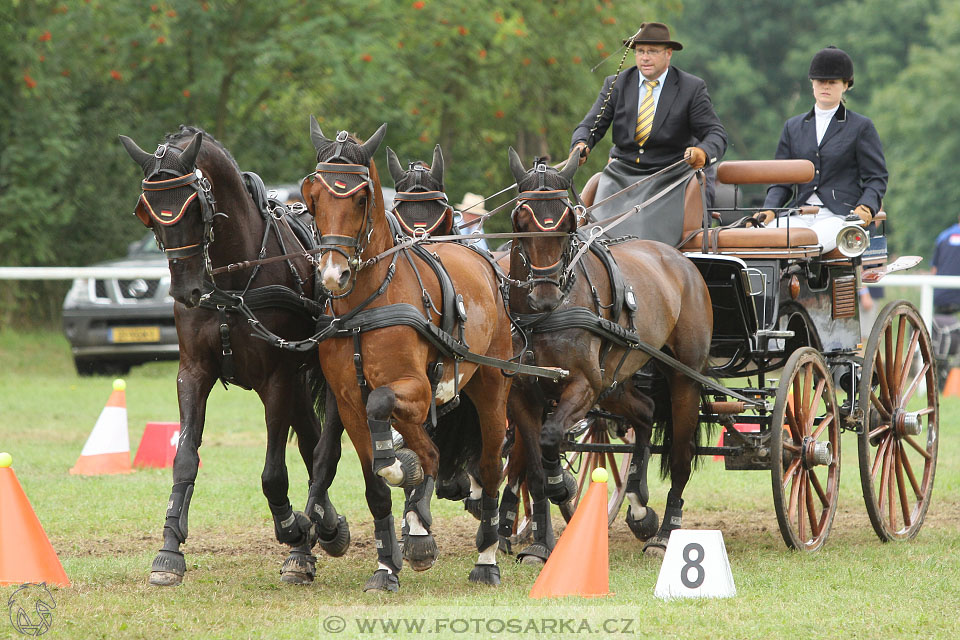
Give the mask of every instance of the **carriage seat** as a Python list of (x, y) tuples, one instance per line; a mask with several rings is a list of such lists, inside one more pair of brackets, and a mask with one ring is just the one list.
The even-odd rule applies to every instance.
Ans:
[[(816, 233), (807, 227), (792, 228), (716, 228), (709, 231), (708, 241), (709, 251), (746, 258), (769, 257), (806, 257), (819, 254), (820, 250)], [(719, 164), (717, 170), (717, 183), (730, 185), (783, 183), (800, 184), (808, 182), (814, 178), (814, 165), (806, 160), (768, 160), (764, 161), (727, 161)], [(694, 234), (697, 229), (702, 229), (702, 208), (697, 184), (693, 180), (688, 187), (685, 202), (684, 238), (688, 238), (681, 248), (684, 252), (702, 252), (702, 231)]]

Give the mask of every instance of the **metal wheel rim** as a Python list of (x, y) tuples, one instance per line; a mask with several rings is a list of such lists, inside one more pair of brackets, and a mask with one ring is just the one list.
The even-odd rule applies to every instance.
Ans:
[[(858, 404), (864, 413), (864, 428), (858, 439), (861, 483), (866, 507), (872, 525), (879, 538), (884, 541), (912, 539), (919, 532), (931, 499), (938, 450), (939, 402), (936, 371), (929, 334), (916, 308), (906, 301), (893, 301), (882, 310), (872, 330), (864, 352), (864, 365), (858, 391)], [(920, 434), (904, 433), (904, 423), (911, 414), (919, 422)], [(920, 371), (912, 375), (911, 364), (917, 354), (921, 361)]]
[[(840, 423), (835, 391), (831, 375), (821, 354), (812, 347), (796, 349), (785, 365), (778, 389), (771, 422), (771, 474), (774, 503), (781, 535), (790, 548), (811, 552), (820, 549), (828, 537), (838, 503), (840, 467)], [(831, 448), (831, 458), (828, 464), (809, 464), (811, 447), (828, 444)]]

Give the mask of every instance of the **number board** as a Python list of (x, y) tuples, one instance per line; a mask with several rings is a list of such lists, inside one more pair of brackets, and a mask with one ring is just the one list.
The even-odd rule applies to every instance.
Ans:
[(144, 327), (115, 327), (110, 330), (110, 339), (112, 343), (136, 343), (159, 342), (161, 337), (160, 332), (160, 328), (156, 326), (146, 326)]
[(737, 594), (721, 531), (717, 530), (691, 530), (679, 529), (672, 531), (656, 585), (654, 595), (661, 599), (695, 597), (731, 597)]

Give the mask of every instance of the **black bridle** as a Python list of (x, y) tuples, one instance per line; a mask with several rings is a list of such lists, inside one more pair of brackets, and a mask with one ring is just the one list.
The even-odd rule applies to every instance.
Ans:
[[(207, 273), (213, 272), (209, 256), (209, 244), (214, 241), (213, 220), (216, 215), (227, 215), (216, 211), (216, 204), (210, 183), (198, 167), (192, 172), (180, 173), (170, 168), (161, 168), (161, 163), (171, 145), (160, 144), (154, 154), (154, 167), (146, 178), (142, 180), (141, 186), (143, 191), (140, 197), (152, 221), (169, 228), (182, 221), (190, 205), (195, 201), (200, 204), (203, 230), (200, 242), (172, 248), (165, 247), (156, 229), (154, 234), (159, 247), (169, 261), (192, 257), (202, 252)], [(174, 189), (183, 189), (188, 190), (178, 211), (162, 210), (158, 213), (150, 203), (147, 196), (148, 192), (168, 191)], [(163, 178), (164, 175), (174, 176), (169, 178)], [(181, 151), (178, 147), (172, 147)]]
[[(360, 258), (369, 243), (374, 229), (372, 215), (376, 195), (368, 164), (355, 164), (342, 155), (344, 144), (348, 142), (349, 134), (345, 131), (339, 131), (336, 138), (333, 154), (322, 161), (318, 152), (318, 161), (314, 172), (301, 180), (301, 193), (303, 182), (309, 179), (312, 183), (318, 181), (335, 197), (341, 199), (351, 197), (359, 191), (366, 189), (368, 196), (365, 207), (363, 224), (354, 237), (334, 234), (321, 235), (318, 247), (321, 257), (331, 251), (342, 255), (351, 269), (350, 287), (342, 294), (335, 294), (320, 283), (327, 296), (334, 299), (342, 298), (350, 294), (355, 285), (357, 273), (366, 265)], [(335, 174), (354, 177), (353, 184), (336, 179)]]
[[(393, 212), (397, 215), (397, 219), (403, 229), (414, 237), (418, 237), (429, 234), (442, 224), (447, 212), (453, 209), (449, 204), (446, 193), (442, 190), (433, 190), (423, 185), (423, 175), (429, 172), (429, 168), (420, 161), (410, 162), (408, 172), (412, 173), (414, 182), (407, 191), (397, 191), (394, 197), (394, 205)], [(419, 228), (411, 228), (397, 210), (405, 202), (427, 202), (436, 201), (445, 209), (432, 226)]]
[[(538, 186), (536, 190), (521, 191), (517, 198), (517, 203), (510, 216), (515, 224), (517, 213), (521, 210), (526, 210), (539, 230), (546, 232), (556, 232), (569, 215), (576, 215), (579, 221), (584, 216), (584, 208), (580, 205), (574, 205), (569, 198), (567, 189), (550, 189), (545, 184), (547, 165), (537, 160), (533, 169), (538, 177)], [(528, 267), (529, 271), (527, 277), (520, 286), (532, 288), (535, 284), (552, 284), (565, 293), (573, 283), (572, 272), (565, 268), (570, 262), (577, 248), (576, 223), (575, 228), (562, 239), (562, 247), (560, 255), (555, 263), (545, 266), (534, 265), (524, 245), (525, 238), (516, 238), (518, 256)], [(565, 205), (563, 210), (557, 217), (545, 217), (539, 214), (527, 203), (532, 202), (543, 202), (561, 200)]]

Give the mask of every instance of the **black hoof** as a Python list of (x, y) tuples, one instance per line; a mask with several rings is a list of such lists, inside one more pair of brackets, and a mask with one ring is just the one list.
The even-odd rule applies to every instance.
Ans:
[(464, 498), (464, 507), (475, 519), (480, 520), (481, 518), (481, 499)]
[(344, 515), (338, 515), (338, 520), (336, 528), (332, 535), (326, 538), (321, 531), (318, 541), (325, 553), (332, 557), (340, 557), (344, 555), (349, 547), (351, 538), (348, 523)]
[(477, 583), (498, 586), (501, 582), (499, 567), (496, 565), (480, 564), (476, 564), (474, 568), (469, 575), (469, 581)]
[(424, 571), (429, 569), (435, 564), (438, 554), (438, 549), (435, 540), (431, 534), (425, 535), (409, 535), (405, 537), (403, 547), (403, 558), (412, 569), (416, 571)]
[(173, 586), (181, 584), (186, 570), (186, 566), (184, 557), (182, 553), (177, 551), (164, 550), (160, 550), (154, 560), (151, 569), (151, 574), (149, 579), (149, 583), (156, 586)]
[(577, 482), (575, 477), (569, 470), (563, 470), (562, 475), (562, 482), (545, 487), (545, 494), (554, 505), (562, 505), (573, 500), (577, 492)]
[(513, 555), (512, 548), (509, 538), (501, 535), (499, 538), (499, 544), (498, 551), (507, 555)]
[(631, 531), (638, 540), (645, 541), (656, 535), (659, 525), (659, 519), (655, 511), (651, 508), (647, 506), (645, 516), (639, 520), (632, 518), (632, 511), (628, 508), (626, 522)]
[(316, 574), (316, 558), (311, 554), (300, 551), (293, 550), (283, 564), (281, 570), (281, 580), (286, 583), (293, 584), (308, 584), (312, 583)]
[(377, 569), (364, 586), (363, 591), (366, 592), (372, 591), (391, 592), (397, 592), (399, 588), (399, 581), (396, 575), (384, 569)]
[(545, 544), (538, 542), (533, 542), (517, 554), (517, 563), (526, 564), (544, 564), (550, 556), (551, 550)]

